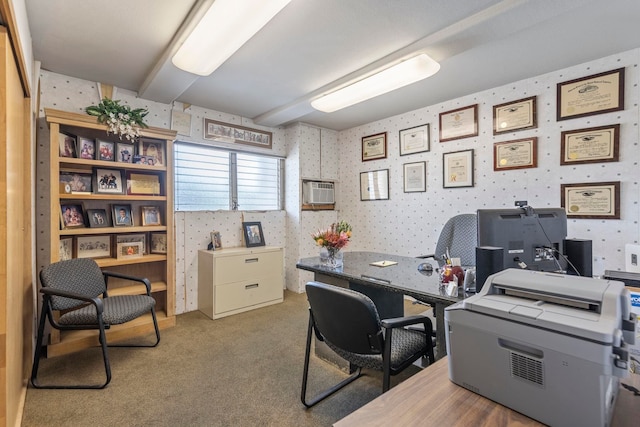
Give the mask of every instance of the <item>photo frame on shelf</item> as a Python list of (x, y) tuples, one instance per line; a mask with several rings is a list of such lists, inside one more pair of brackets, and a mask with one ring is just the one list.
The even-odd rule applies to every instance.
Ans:
[(127, 227), (134, 226), (131, 204), (112, 204), (112, 221), (114, 227)]
[(504, 133), (530, 129), (537, 128), (537, 117), (536, 96), (525, 98), (493, 106), (493, 135)]
[(146, 237), (146, 233), (138, 233), (134, 234), (121, 234), (116, 236), (116, 245), (123, 243), (141, 243), (142, 247), (142, 253), (145, 254), (147, 253)]
[(387, 157), (387, 132), (384, 132), (376, 134), (362, 137), (362, 161), (368, 161), (373, 160), (382, 159)]
[(557, 121), (624, 110), (624, 95), (625, 67), (571, 80), (557, 84)]
[(95, 140), (93, 139), (81, 136), (77, 136), (77, 148), (78, 158), (84, 159), (91, 160), (95, 159)]
[(116, 246), (116, 258), (120, 260), (121, 259), (141, 258), (144, 254), (143, 244), (140, 242), (129, 242), (127, 243), (118, 243)]
[(76, 143), (76, 136), (69, 133), (59, 132), (58, 136), (59, 142), (59, 157), (70, 158), (77, 158)]
[(84, 215), (84, 208), (82, 204), (83, 203), (73, 202), (71, 203), (62, 203), (60, 213), (61, 229), (85, 228)]
[(61, 237), (59, 241), (59, 260), (62, 261), (68, 260), (73, 258), (73, 242), (74, 240), (72, 236), (67, 237)]
[(246, 247), (265, 246), (265, 242), (261, 224), (261, 222), (242, 222), (243, 235), (245, 244)]
[(222, 249), (221, 233), (218, 231), (212, 231), (211, 234), (212, 250), (218, 250)]
[(155, 254), (167, 254), (167, 234), (162, 232), (151, 232), (150, 235), (150, 253)]
[(147, 161), (146, 164), (150, 166), (165, 166), (165, 162), (164, 143), (159, 140), (147, 138), (140, 138), (138, 144), (138, 155), (145, 157)]
[(389, 169), (378, 170), (360, 173), (360, 197), (361, 201), (384, 200), (389, 200)]
[(427, 152), (430, 151), (430, 125), (428, 124), (418, 126), (401, 130), (399, 131), (400, 149), (400, 154), (401, 156), (423, 152)]
[(115, 161), (115, 147), (116, 143), (115, 142), (98, 139), (96, 139), (97, 151), (96, 160), (109, 161)]
[(536, 137), (494, 143), (494, 155), (493, 164), (494, 171), (508, 170), (529, 168), (533, 168), (537, 167), (537, 137)]
[(94, 168), (93, 173), (93, 186), (95, 194), (124, 194), (123, 171), (118, 169)]
[(620, 219), (620, 181), (613, 182), (579, 183), (565, 184), (561, 184), (561, 206), (564, 207), (568, 218), (591, 219)]
[(91, 235), (87, 236), (76, 236), (76, 258), (107, 258), (111, 257), (111, 235)]
[(226, 123), (210, 119), (204, 118), (204, 139), (215, 140), (232, 143), (237, 143), (265, 148), (272, 149), (272, 140), (273, 136), (271, 132), (259, 130), (233, 124)]
[(474, 150), (472, 149), (453, 152), (443, 154), (443, 188), (451, 188), (474, 187), (474, 182), (473, 178), (474, 174)]
[(162, 225), (161, 217), (160, 208), (156, 206), (143, 206), (139, 209), (141, 209), (142, 226), (157, 226)]
[(561, 132), (561, 165), (615, 162), (619, 161), (619, 146), (620, 124), (602, 126)]
[(91, 228), (110, 227), (111, 225), (106, 209), (88, 209), (86, 210), (89, 227)]
[(133, 163), (133, 157), (135, 153), (135, 145), (128, 143), (122, 143), (118, 142), (116, 146), (116, 161), (123, 163)]
[(92, 180), (92, 173), (85, 172), (67, 171), (62, 170), (59, 174), (60, 193), (69, 194), (91, 194), (93, 189)]
[(161, 181), (159, 174), (127, 171), (126, 176), (126, 182), (127, 194), (132, 195), (162, 195)]
[(404, 193), (419, 192), (426, 192), (426, 161), (421, 162), (407, 163), (403, 164), (404, 174)]
[(439, 142), (443, 142), (470, 137), (474, 137), (478, 135), (478, 104), (472, 105), (445, 112), (439, 114)]

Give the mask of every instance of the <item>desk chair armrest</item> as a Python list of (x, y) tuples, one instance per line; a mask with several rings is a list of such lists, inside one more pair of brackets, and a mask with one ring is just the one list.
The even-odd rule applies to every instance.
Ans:
[(40, 292), (48, 296), (54, 296), (67, 298), (86, 302), (92, 304), (96, 307), (97, 313), (100, 314), (103, 312), (103, 303), (101, 299), (97, 297), (91, 297), (79, 294), (73, 292), (65, 291), (48, 287), (40, 288)]
[(102, 271), (105, 279), (105, 284), (109, 283), (108, 282), (108, 278), (111, 277), (142, 283), (146, 288), (146, 293), (149, 297), (151, 294), (151, 286), (150, 281), (146, 278), (142, 278), (121, 273), (112, 271)]
[(385, 329), (397, 328), (421, 323), (425, 324), (425, 330), (429, 325), (429, 329), (432, 329), (431, 320), (428, 316), (420, 315), (415, 315), (413, 316), (404, 317), (398, 318), (393, 318), (381, 320), (381, 324)]
[(415, 257), (421, 259), (431, 258), (436, 259), (436, 258), (435, 254), (425, 254), (427, 255), (422, 255)]

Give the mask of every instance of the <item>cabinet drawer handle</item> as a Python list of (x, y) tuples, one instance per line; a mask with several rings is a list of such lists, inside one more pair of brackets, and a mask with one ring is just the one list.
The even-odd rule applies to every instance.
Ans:
[(259, 258), (248, 258), (250, 259), (245, 259), (245, 263), (249, 263), (258, 262), (259, 260)]
[(247, 289), (258, 288), (259, 284), (258, 283), (254, 283), (256, 284), (245, 285), (245, 289)]

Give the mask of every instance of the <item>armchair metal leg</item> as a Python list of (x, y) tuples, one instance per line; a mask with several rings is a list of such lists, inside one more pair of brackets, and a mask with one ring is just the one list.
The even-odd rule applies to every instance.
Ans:
[(151, 344), (109, 344), (108, 347), (155, 347), (159, 344), (160, 340), (160, 332), (155, 311), (152, 307), (151, 313), (155, 331), (156, 339), (155, 343)]
[(310, 313), (309, 324), (307, 338), (304, 367), (301, 394), (301, 400), (306, 408), (310, 408), (344, 387), (358, 378), (362, 375), (360, 366), (352, 375), (330, 388), (319, 394), (309, 401), (307, 400), (306, 393), (308, 380), (309, 364), (310, 360), (311, 340), (313, 333), (313, 321)]

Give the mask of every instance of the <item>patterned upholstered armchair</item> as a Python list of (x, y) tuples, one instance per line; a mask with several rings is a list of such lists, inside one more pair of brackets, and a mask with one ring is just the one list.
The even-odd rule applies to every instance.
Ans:
[[(309, 320), (303, 376), (301, 398), (303, 404), (309, 408), (361, 376), (363, 367), (383, 372), (382, 393), (386, 392), (390, 386), (390, 376), (399, 373), (421, 357), (427, 356), (431, 364), (434, 360), (434, 355), (431, 337), (432, 324), (429, 318), (422, 315), (380, 320), (375, 304), (365, 294), (318, 282), (310, 282), (305, 286), (309, 305)], [(325, 342), (328, 346), (357, 369), (347, 378), (308, 401), (306, 396), (312, 336), (314, 332), (318, 339)], [(420, 323), (424, 326), (422, 331), (408, 330), (403, 327)]]
[(417, 258), (434, 258), (438, 263), (440, 268), (444, 265), (445, 261), (442, 255), (449, 251), (451, 257), (461, 258), (461, 266), (475, 266), (475, 254), (477, 243), (477, 214), (461, 214), (450, 218), (445, 224), (440, 234), (433, 254), (422, 255)]
[[(126, 323), (147, 313), (151, 314), (155, 329), (155, 342), (150, 344), (132, 345), (108, 345), (114, 347), (155, 347), (161, 340), (155, 310), (155, 300), (150, 296), (151, 286), (148, 279), (134, 277), (114, 272), (103, 272), (93, 259), (73, 259), (54, 263), (42, 269), (40, 273), (41, 289), (43, 299), (31, 377), (31, 383), (36, 388), (103, 388), (111, 381), (111, 375), (105, 330), (114, 325)], [(42, 349), (46, 317), (53, 328), (61, 330), (97, 330), (99, 342), (102, 348), (106, 379), (103, 384), (75, 385), (42, 385), (38, 383), (37, 377)], [(107, 282), (109, 277), (139, 282), (146, 287), (146, 295), (121, 295), (108, 297)], [(60, 316), (56, 319), (53, 311), (60, 311)]]

